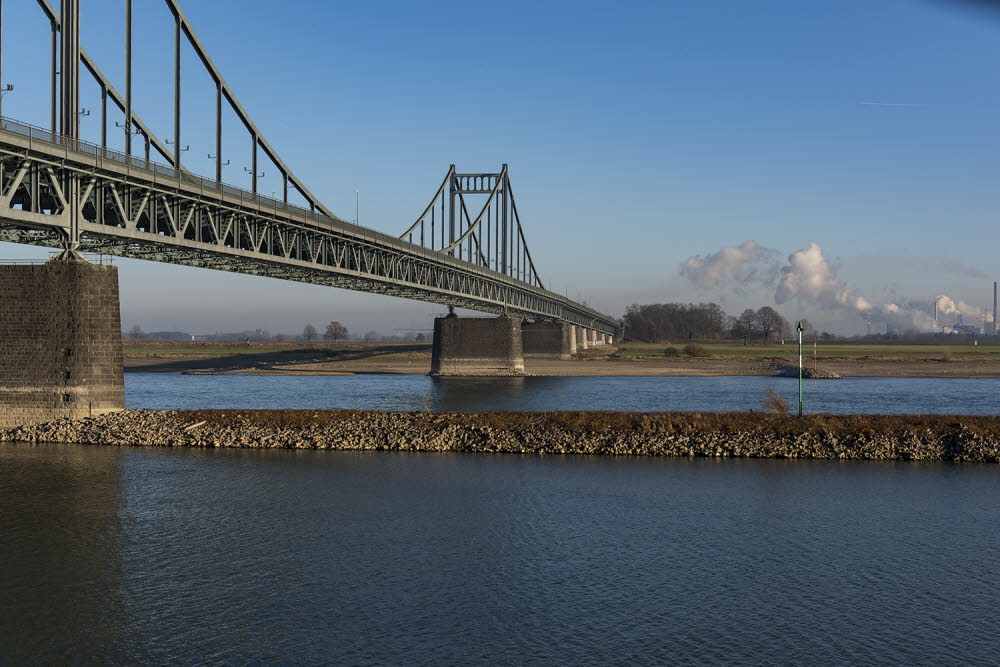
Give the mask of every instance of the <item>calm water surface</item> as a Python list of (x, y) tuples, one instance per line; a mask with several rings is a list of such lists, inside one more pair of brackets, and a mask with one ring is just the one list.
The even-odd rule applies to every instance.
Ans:
[(203, 663), (570, 664), (977, 664), (997, 663), (1000, 640), (1000, 499), (995, 466), (925, 464), (683, 460), (271, 451), (191, 451), (10, 444), (0, 447), (1, 586), (0, 645), (4, 663)]
[[(136, 408), (180, 409), (185, 408), (334, 408), (443, 411), (536, 410), (737, 411), (760, 409), (760, 400), (767, 387), (773, 386), (793, 403), (798, 399), (796, 379), (757, 377), (648, 378), (594, 377), (466, 378), (435, 379), (416, 375), (308, 376), (195, 375), (129, 373), (125, 375), (128, 407)], [(842, 413), (931, 413), (1000, 414), (1000, 379), (850, 378), (805, 382), (806, 411)]]

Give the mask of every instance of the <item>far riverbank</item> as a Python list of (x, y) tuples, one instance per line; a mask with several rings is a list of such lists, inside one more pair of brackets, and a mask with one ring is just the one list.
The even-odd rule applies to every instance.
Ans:
[[(204, 374), (319, 375), (393, 374), (424, 375), (430, 371), (430, 348), (428, 344), (304, 343), (195, 343), (129, 340), (125, 347), (125, 365), (128, 372)], [(607, 346), (586, 350), (565, 361), (526, 359), (527, 375), (555, 377), (676, 377), (767, 376), (776, 375), (776, 367), (798, 363), (791, 345), (750, 346), (708, 345), (705, 356), (664, 357), (661, 347), (628, 343), (621, 346)], [(829, 346), (818, 358), (819, 369), (848, 377), (1000, 378), (1000, 346), (966, 347), (952, 354), (951, 348), (939, 346), (840, 346)]]
[(66, 420), (0, 431), (0, 441), (50, 442), (121, 446), (218, 447), (266, 449), (300, 449), (586, 455), (778, 458), (845, 460), (958, 461), (993, 463), (1000, 461), (1000, 417), (947, 415), (810, 415), (802, 418), (764, 413), (506, 412), (481, 413), (388, 412), (353, 410), (131, 410), (80, 420)]

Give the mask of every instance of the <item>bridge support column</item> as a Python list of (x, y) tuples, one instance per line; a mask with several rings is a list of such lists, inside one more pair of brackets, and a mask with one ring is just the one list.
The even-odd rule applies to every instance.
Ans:
[(0, 265), (0, 429), (67, 418), (80, 418), (124, 409), (123, 363), (117, 267), (92, 265), (86, 262), (54, 260), (42, 265)]
[(577, 335), (578, 327), (575, 325), (569, 325), (569, 351), (570, 355), (576, 354), (578, 348), (577, 345)]
[(588, 330), (589, 340), (589, 345), (592, 347), (598, 345), (598, 336), (596, 330)]
[(562, 322), (542, 321), (530, 323), (522, 323), (522, 329), (523, 353), (525, 358), (554, 359), (569, 359), (573, 352), (570, 348), (575, 348), (573, 335), (572, 325)]
[(449, 316), (435, 319), (431, 372), (432, 376), (507, 376), (524, 374), (524, 363), (521, 324), (520, 319), (503, 316), (494, 318), (463, 318)]
[(584, 350), (590, 347), (589, 340), (588, 330), (581, 326), (576, 326), (576, 341), (578, 350)]

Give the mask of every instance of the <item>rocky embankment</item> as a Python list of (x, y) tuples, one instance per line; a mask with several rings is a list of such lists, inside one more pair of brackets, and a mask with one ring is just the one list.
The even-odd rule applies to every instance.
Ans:
[[(814, 369), (810, 367), (804, 367), (801, 371), (803, 379), (838, 379), (842, 377), (839, 374), (825, 369)], [(777, 366), (773, 375), (777, 377), (781, 377), (798, 378), (800, 371), (798, 366)]]
[(1000, 459), (1000, 417), (921, 415), (812, 415), (801, 418), (763, 413), (635, 413), (613, 412), (495, 413), (408, 413), (340, 410), (320, 411), (273, 410), (249, 411), (159, 411), (133, 410), (80, 420), (66, 420), (0, 431), (0, 440), (110, 445), (312, 449), (598, 455), (797, 458), (810, 459), (925, 460), (996, 462)]
[[(790, 365), (781, 361), (767, 360), (749, 365), (738, 374), (749, 375), (795, 378), (799, 378), (799, 367), (795, 365)], [(819, 368), (803, 367), (802, 372), (803, 379), (838, 379), (843, 377), (834, 371)]]

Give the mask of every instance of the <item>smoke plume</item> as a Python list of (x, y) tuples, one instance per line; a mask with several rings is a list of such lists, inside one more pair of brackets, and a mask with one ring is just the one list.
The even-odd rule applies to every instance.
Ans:
[(794, 302), (828, 311), (841, 311), (854, 314), (873, 325), (899, 331), (913, 329), (925, 332), (940, 331), (942, 316), (953, 322), (960, 318), (969, 318), (966, 324), (976, 324), (983, 314), (983, 310), (945, 295), (938, 295), (932, 299), (903, 301), (878, 305), (839, 279), (837, 267), (827, 260), (820, 245), (815, 242), (790, 254), (785, 265), (779, 268), (772, 262), (779, 252), (763, 246), (750, 239), (738, 246), (724, 247), (714, 254), (690, 256), (681, 266), (681, 274), (698, 288), (729, 286), (738, 292), (748, 286), (771, 287), (777, 277), (773, 301), (779, 305)]
[(729, 285), (739, 292), (744, 285), (753, 285), (772, 280), (777, 268), (771, 263), (778, 254), (775, 250), (761, 246), (756, 241), (748, 240), (738, 246), (722, 248), (717, 252), (703, 256), (696, 255), (688, 258), (681, 266), (681, 272), (691, 283), (700, 288), (709, 288)]
[(835, 270), (824, 257), (821, 246), (811, 242), (808, 248), (796, 251), (788, 256), (788, 264), (781, 269), (781, 277), (774, 297), (777, 304), (783, 304), (793, 299), (828, 309), (846, 308), (859, 312), (868, 312), (873, 307), (870, 301), (848, 289), (845, 284), (837, 279)]

